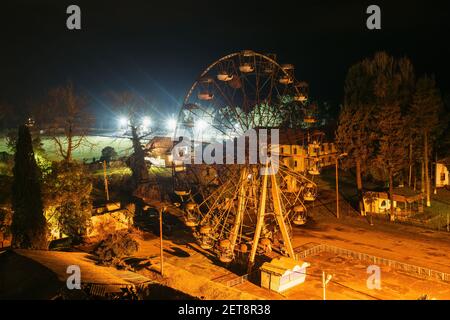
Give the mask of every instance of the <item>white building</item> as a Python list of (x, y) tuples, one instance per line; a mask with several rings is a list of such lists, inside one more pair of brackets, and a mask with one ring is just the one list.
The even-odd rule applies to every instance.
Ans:
[(449, 186), (450, 184), (449, 170), (450, 166), (450, 159), (443, 159), (445, 160), (438, 161), (436, 164), (436, 168), (435, 172), (436, 176), (435, 175), (436, 186), (437, 188)]
[(293, 259), (284, 257), (274, 258), (270, 263), (268, 262), (264, 263), (260, 268), (261, 274), (261, 286), (270, 290), (278, 292), (282, 292), (304, 282), (306, 277), (306, 268), (310, 266), (309, 262), (297, 261)]

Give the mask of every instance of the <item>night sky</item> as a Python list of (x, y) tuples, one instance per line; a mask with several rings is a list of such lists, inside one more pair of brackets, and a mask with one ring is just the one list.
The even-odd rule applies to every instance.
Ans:
[[(342, 99), (345, 74), (350, 65), (382, 49), (396, 56), (406, 55), (412, 59), (418, 73), (434, 73), (443, 93), (450, 93), (449, 2), (423, 1), (280, 1), (202, 1), (140, 1), (134, 0), (120, 1), (8, 0), (1, 3), (0, 33), (1, 37), (0, 58), (0, 101), (6, 101), (20, 108), (29, 100), (46, 92), (49, 87), (63, 84), (69, 79), (91, 99), (91, 106), (99, 114), (110, 111), (103, 98), (105, 92), (113, 90), (133, 90), (146, 97), (161, 116), (176, 113), (186, 92), (203, 69), (223, 55), (244, 49), (276, 53), (280, 63), (294, 63), (296, 79), (309, 81), (312, 97), (321, 101), (328, 101), (337, 106)], [(70, 31), (66, 29), (66, 7), (71, 4), (78, 4), (82, 11), (82, 31)], [(369, 4), (379, 4), (382, 11), (382, 30), (369, 31), (366, 27), (366, 9)]]

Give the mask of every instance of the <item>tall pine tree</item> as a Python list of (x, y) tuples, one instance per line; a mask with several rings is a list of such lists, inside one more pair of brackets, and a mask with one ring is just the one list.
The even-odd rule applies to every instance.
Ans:
[(443, 106), (443, 102), (439, 91), (436, 86), (435, 79), (425, 76), (418, 80), (410, 110), (411, 120), (410, 124), (413, 131), (420, 136), (423, 143), (423, 173), (425, 185), (426, 200), (427, 206), (431, 206), (430, 190), (429, 157), (431, 153), (431, 143), (442, 128), (442, 124), (440, 120), (440, 116)]
[(43, 213), (43, 207), (41, 195), (41, 179), (34, 155), (31, 136), (28, 127), (22, 124), (19, 129), (15, 155), (15, 162), (13, 170), (12, 200), (13, 216), (11, 229), (13, 237), (12, 242), (12, 246), (16, 248), (37, 249), (48, 249), (46, 220)]
[(389, 183), (389, 197), (391, 206), (390, 215), (392, 220), (394, 217), (393, 205), (394, 183), (394, 176), (406, 166), (408, 151), (407, 136), (404, 130), (404, 121), (402, 117), (399, 105), (393, 105), (387, 104), (381, 107), (377, 115), (377, 122), (379, 127), (378, 138), (378, 143), (379, 143), (376, 157), (374, 163), (377, 167), (382, 168)]
[[(362, 188), (362, 175), (369, 169), (373, 172), (387, 169), (386, 164), (390, 167), (385, 176), (389, 177), (391, 188), (393, 183), (393, 177), (399, 169), (404, 169), (400, 163), (404, 165), (403, 152), (403, 145), (400, 151), (396, 149), (399, 145), (396, 140), (400, 139), (404, 143), (409, 143), (404, 141), (405, 127), (397, 127), (403, 125), (402, 115), (409, 105), (411, 95), (414, 85), (414, 72), (411, 62), (406, 58), (396, 59), (384, 52), (375, 53), (373, 58), (364, 60), (354, 65), (350, 68), (346, 78), (345, 87), (344, 105), (340, 115), (338, 128), (336, 134), (336, 140), (339, 151), (348, 153), (347, 165), (356, 167), (356, 176), (358, 192), (361, 198)], [(399, 164), (393, 159), (393, 155), (400, 157)], [(386, 114), (391, 114), (395, 118), (387, 119)], [(388, 155), (388, 150), (394, 153)], [(361, 212), (363, 209), (360, 199)]]

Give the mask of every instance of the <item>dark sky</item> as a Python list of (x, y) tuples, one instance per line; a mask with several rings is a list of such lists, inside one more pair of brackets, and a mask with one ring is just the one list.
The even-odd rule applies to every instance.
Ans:
[[(147, 97), (163, 115), (176, 112), (180, 102), (195, 79), (207, 65), (223, 55), (244, 49), (277, 53), (279, 62), (295, 64), (297, 78), (309, 82), (313, 96), (319, 100), (328, 100), (336, 104), (340, 103), (346, 71), (351, 64), (380, 50), (385, 50), (394, 55), (410, 57), (419, 73), (434, 73), (443, 92), (450, 92), (450, 19), (448, 2), (426, 1), (250, 1), (246, 0), (234, 1), (199, 0), (193, 1), (144, 1), (132, 0), (122, 1), (8, 0), (1, 3), (0, 32), (1, 37), (0, 58), (0, 100), (6, 100), (20, 107), (27, 100), (45, 92), (48, 88), (70, 80), (93, 99), (93, 106), (101, 113), (109, 108), (101, 102), (104, 91), (132, 89)], [(66, 7), (71, 4), (78, 4), (82, 11), (82, 31), (70, 31), (66, 29)], [(382, 11), (382, 30), (370, 31), (366, 29), (366, 9), (369, 4), (379, 4)]]

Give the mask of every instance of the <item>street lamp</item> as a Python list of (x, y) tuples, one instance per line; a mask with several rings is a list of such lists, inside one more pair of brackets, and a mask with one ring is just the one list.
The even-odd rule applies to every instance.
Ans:
[(119, 125), (119, 126), (122, 130), (122, 128), (126, 128), (126, 125), (127, 127), (129, 121), (128, 118), (127, 118), (123, 116), (118, 119)]
[(171, 118), (167, 120), (167, 129), (170, 131), (175, 131), (177, 123), (177, 121), (173, 118)]
[(336, 174), (336, 217), (339, 218), (339, 190), (338, 173), (338, 163), (339, 159), (348, 155), (347, 153), (343, 153), (339, 155), (338, 155), (335, 160)]
[(147, 116), (142, 119), (142, 127), (143, 131), (149, 131), (149, 128), (151, 124), (151, 119)]
[(201, 141), (203, 141), (203, 134), (206, 129), (207, 129), (208, 125), (209, 124), (205, 121), (206, 120), (200, 119), (196, 121), (195, 126), (196, 127), (198, 136), (202, 135), (201, 136)]

